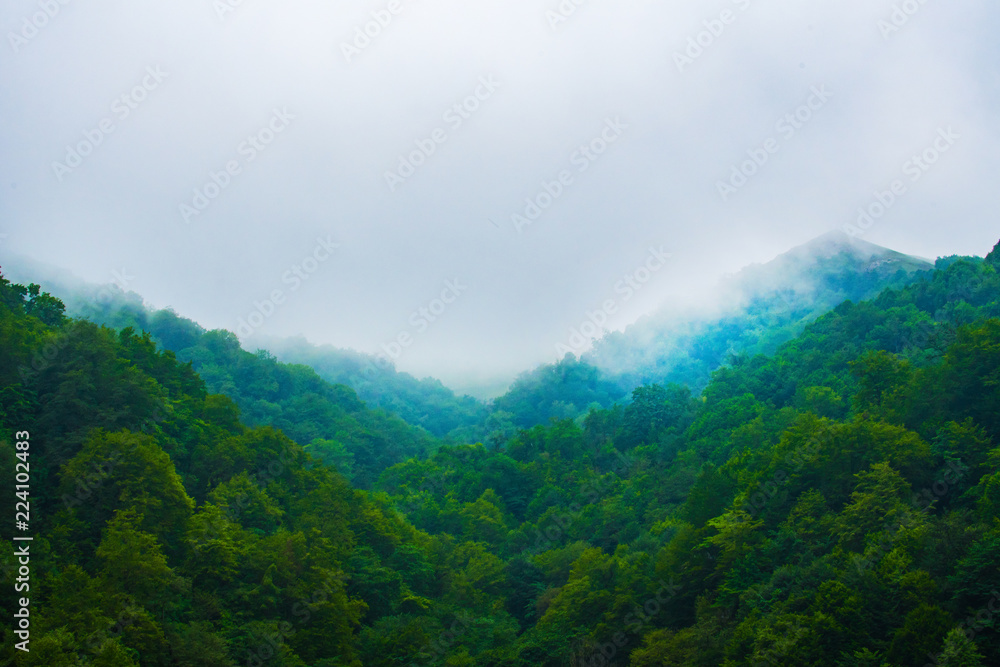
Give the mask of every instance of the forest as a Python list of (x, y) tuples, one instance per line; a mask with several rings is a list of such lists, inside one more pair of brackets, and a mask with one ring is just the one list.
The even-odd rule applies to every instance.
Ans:
[[(573, 358), (539, 370), (487, 409), (434, 389), (451, 414), (436, 418), (432, 402), (397, 415), (390, 404), (371, 407), (352, 387), (325, 379), (309, 366), (284, 363), (267, 351), (247, 352), (231, 332), (207, 331), (171, 314), (120, 313), (101, 322), (67, 315), (63, 302), (36, 285), (18, 285), (0, 276), (0, 466), (4, 488), (13, 489), (16, 462), (31, 464), (31, 591), (15, 594), (15, 545), (1, 542), (2, 606), (10, 620), (21, 596), (31, 596), (31, 652), (17, 651), (13, 624), (5, 623), (1, 662), (28, 667), (276, 667), (697, 665), (883, 667), (1000, 665), (1000, 246), (985, 257), (949, 257), (840, 303), (791, 332), (783, 319), (763, 354), (751, 349), (730, 354), (704, 384), (649, 379), (623, 393), (620, 382)], [(565, 387), (567, 377), (576, 394), (546, 395), (546, 387)], [(16, 533), (12, 511), (0, 519), (6, 536)]]

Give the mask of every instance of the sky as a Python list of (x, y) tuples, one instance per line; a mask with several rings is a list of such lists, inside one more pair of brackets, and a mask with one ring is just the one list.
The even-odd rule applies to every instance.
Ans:
[(260, 337), (303, 335), (313, 342), (388, 355), (399, 369), (461, 387), (492, 383), (559, 356), (574, 327), (603, 317), (605, 330), (621, 329), (661, 304), (703, 302), (721, 277), (836, 229), (920, 257), (987, 253), (999, 236), (995, 207), (1000, 131), (1000, 5), (986, 0), (845, 0), (835, 3), (751, 0), (676, 2), (588, 0), (378, 0), (334, 3), (305, 0), (196, 0), (150, 1), (6, 0), (0, 17), (0, 261), (16, 254), (68, 270), (90, 282), (119, 284), (208, 327), (235, 330), (249, 350)]

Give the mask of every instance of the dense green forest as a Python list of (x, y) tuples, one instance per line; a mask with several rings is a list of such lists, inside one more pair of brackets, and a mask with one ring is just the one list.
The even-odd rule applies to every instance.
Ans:
[[(735, 354), (700, 392), (679, 384), (643, 384), (622, 403), (598, 375), (571, 359), (523, 384), (525, 400), (500, 403), (484, 443), (443, 444), (384, 413), (370, 411), (348, 387), (326, 383), (310, 370), (242, 351), (224, 331), (155, 339), (140, 328), (113, 329), (65, 316), (61, 302), (40, 290), (0, 281), (0, 448), (6, 488), (13, 488), (16, 431), (30, 431), (33, 508), (31, 653), (15, 652), (11, 624), (6, 624), (2, 659), (36, 666), (257, 665), (309, 667), (407, 665), (561, 666), (594, 665), (820, 665), (881, 667), (1000, 665), (1000, 243), (987, 258), (949, 258), (866, 301), (845, 301), (766, 355)], [(537, 387), (570, 378), (581, 387), (577, 408), (592, 406), (585, 417), (537, 425), (539, 401), (556, 402)], [(11, 543), (3, 543), (5, 577), (12, 585), (16, 571)], [(0, 598), (9, 619), (15, 609), (13, 585)], [(1, 523), (10, 535), (14, 517), (8, 512)]]
[(149, 310), (137, 295), (106, 289), (91, 295), (67, 289), (72, 298), (73, 311), (85, 319), (118, 331), (130, 330), (147, 333), (158, 348), (172, 351), (180, 362), (188, 362), (204, 382), (208, 392), (228, 396), (239, 408), (242, 421), (250, 426), (269, 425), (279, 429), (322, 461), (334, 466), (357, 487), (369, 489), (379, 473), (391, 465), (418, 454), (425, 454), (437, 446), (437, 439), (420, 426), (414, 427), (383, 409), (370, 409), (349, 386), (324, 381), (314, 369), (305, 365), (281, 363), (267, 351), (246, 352), (233, 332), (222, 330), (207, 331), (196, 323), (169, 310)]
[(485, 404), (470, 396), (458, 396), (438, 380), (430, 378), (418, 379), (407, 373), (397, 371), (388, 360), (326, 345), (317, 347), (300, 338), (286, 339), (266, 339), (260, 343), (282, 361), (309, 366), (328, 382), (352, 387), (365, 402), (398, 416), (410, 424), (424, 428), (434, 435), (443, 438), (450, 435), (452, 439), (481, 438), (488, 410)]
[[(517, 430), (559, 419), (583, 417), (591, 407), (609, 408), (616, 403), (627, 403), (633, 389), (646, 383), (677, 382), (697, 393), (707, 385), (712, 373), (735, 353), (773, 353), (779, 345), (798, 335), (807, 324), (845, 300), (862, 300), (875, 296), (885, 288), (906, 286), (934, 267), (930, 263), (834, 232), (802, 245), (768, 263), (745, 268), (719, 286), (721, 309), (698, 315), (663, 310), (644, 318), (623, 332), (610, 332), (580, 358), (574, 355), (520, 374), (502, 394), (486, 404), (468, 396), (460, 397), (434, 378), (419, 380), (376, 357), (327, 345), (316, 346), (301, 338), (255, 338), (253, 343), (283, 362), (311, 367), (324, 381), (351, 387), (367, 405), (382, 409), (452, 444), (504, 439)], [(203, 327), (168, 310), (151, 310), (136, 293), (124, 293), (115, 286), (85, 286), (30, 264), (18, 269), (39, 281), (49, 277), (70, 314), (118, 329), (129, 327), (149, 332), (160, 346), (174, 351), (182, 361), (192, 361), (211, 389), (236, 399), (249, 423), (270, 423), (252, 401), (275, 402), (271, 396), (260, 394), (261, 382), (246, 383), (247, 374), (233, 371), (232, 359), (240, 354), (234, 349), (220, 358), (218, 344), (208, 344)], [(212, 337), (231, 335), (212, 331)]]
[[(579, 357), (569, 353), (561, 360), (521, 374), (504, 394), (491, 401), (490, 423), (477, 431), (459, 431), (455, 434), (493, 437), (510, 432), (510, 427), (529, 428), (556, 419), (576, 418), (586, 414), (591, 407), (609, 408), (616, 403), (627, 403), (632, 390), (647, 383), (679, 383), (699, 393), (709, 382), (712, 372), (728, 363), (733, 354), (773, 354), (779, 346), (800, 334), (804, 327), (845, 300), (857, 301), (872, 298), (888, 287), (904, 287), (934, 268), (931, 263), (833, 232), (797, 248), (764, 265), (752, 265), (724, 281), (715, 300), (722, 304), (706, 312), (677, 312), (667, 309), (648, 315), (622, 332), (610, 331)], [(312, 364), (314, 358), (294, 360)]]
[[(254, 337), (253, 344), (271, 354), (260, 354), (268, 364), (256, 363), (241, 352), (233, 334), (222, 331), (207, 331), (196, 322), (180, 316), (171, 309), (151, 309), (137, 293), (122, 291), (119, 285), (86, 285), (60, 276), (55, 273), (51, 291), (65, 303), (68, 314), (119, 330), (129, 327), (150, 333), (159, 347), (174, 351), (179, 360), (193, 362), (196, 370), (206, 381), (211, 391), (229, 395), (239, 404), (246, 420), (257, 424), (272, 416), (275, 404), (283, 404), (291, 395), (287, 393), (276, 395), (270, 388), (274, 383), (274, 370), (270, 357), (297, 367), (308, 367), (309, 375), (318, 376), (330, 384), (350, 387), (371, 408), (392, 414), (438, 438), (451, 434), (456, 438), (481, 438), (488, 410), (485, 404), (469, 396), (458, 396), (439, 381), (429, 378), (420, 380), (406, 373), (398, 372), (392, 364), (374, 356), (328, 346), (315, 346), (300, 338), (287, 339)], [(30, 265), (20, 267), (20, 272), (40, 281), (54, 272)]]

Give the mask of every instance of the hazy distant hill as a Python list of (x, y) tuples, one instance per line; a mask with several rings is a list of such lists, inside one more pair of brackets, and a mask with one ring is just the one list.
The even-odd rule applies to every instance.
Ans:
[[(579, 360), (570, 358), (523, 372), (490, 407), (470, 396), (458, 396), (436, 379), (419, 379), (379, 364), (374, 356), (330, 346), (316, 346), (301, 338), (261, 338), (256, 342), (283, 362), (310, 366), (326, 381), (351, 387), (371, 407), (381, 408), (437, 436), (468, 442), (502, 439), (515, 429), (581, 415), (592, 405), (606, 407), (626, 399), (632, 389), (645, 383), (675, 383), (688, 385), (696, 395), (708, 382), (712, 371), (725, 364), (733, 354), (770, 353), (800, 333), (805, 325), (847, 300), (858, 301), (870, 298), (887, 288), (907, 285), (935, 267), (930, 261), (902, 254), (834, 231), (792, 250), (763, 265), (752, 265), (721, 281), (712, 310), (682, 311), (665, 306), (621, 332), (609, 333)], [(83, 286), (66, 275), (40, 275), (41, 267), (13, 265), (15, 278), (46, 281), (53, 293), (65, 300), (70, 313), (112, 325), (125, 326), (115, 312), (124, 306), (136, 315), (145, 308), (140, 298), (109, 287)], [(146, 326), (165, 348), (180, 351), (194, 343), (182, 332), (191, 328), (170, 325), (177, 316), (164, 310), (159, 315), (149, 312)]]
[(721, 281), (711, 309), (681, 311), (667, 306), (643, 318), (623, 332), (613, 332), (596, 343), (593, 350), (576, 359), (569, 355), (558, 363), (543, 365), (521, 374), (506, 393), (493, 401), (496, 422), (525, 427), (579, 415), (595, 404), (605, 408), (626, 399), (633, 389), (645, 383), (676, 383), (689, 386), (696, 395), (708, 383), (712, 371), (727, 363), (732, 355), (770, 353), (800, 333), (805, 325), (847, 300), (859, 301), (871, 298), (887, 288), (907, 285), (935, 267), (931, 261), (902, 254), (834, 231), (795, 248), (764, 265), (752, 265)]
[[(483, 437), (482, 426), (489, 412), (485, 404), (470, 396), (459, 396), (436, 379), (418, 379), (391, 366), (380, 364), (375, 356), (327, 345), (316, 346), (301, 338), (269, 338), (258, 336), (253, 347), (266, 349), (284, 363), (309, 365), (324, 381), (351, 387), (369, 407), (384, 409), (412, 425), (424, 428), (435, 436), (443, 437), (452, 432), (454, 437), (472, 440)], [(151, 310), (138, 294), (124, 292), (116, 285), (95, 285), (82, 282), (70, 273), (21, 258), (12, 258), (4, 264), (6, 272), (17, 281), (43, 283), (66, 304), (68, 314), (117, 328), (130, 326), (149, 331), (162, 347), (177, 352), (181, 359), (189, 360), (183, 351), (196, 345), (206, 330), (197, 323), (168, 310)]]
[(648, 382), (676, 382), (689, 385), (697, 392), (708, 383), (710, 373), (734, 354), (770, 353), (802, 331), (805, 325), (843, 302), (870, 299), (887, 288), (907, 285), (935, 267), (931, 261), (902, 254), (834, 231), (795, 248), (764, 265), (751, 265), (721, 282), (713, 309), (700, 312), (682, 311), (666, 307), (639, 320), (623, 332), (613, 332), (601, 340), (582, 358), (616, 379), (626, 389)]
[(437, 436), (444, 436), (451, 432), (477, 426), (485, 420), (488, 413), (487, 406), (469, 395), (460, 397), (438, 380), (431, 378), (418, 379), (407, 373), (399, 372), (393, 367), (380, 364), (375, 356), (327, 345), (313, 345), (303, 338), (262, 338), (260, 343), (282, 361), (308, 365), (327, 381), (351, 386), (365, 402), (393, 413), (412, 424), (421, 426)]

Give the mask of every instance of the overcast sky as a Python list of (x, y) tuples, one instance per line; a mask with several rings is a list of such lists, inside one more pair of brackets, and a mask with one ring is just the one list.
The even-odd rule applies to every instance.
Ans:
[[(865, 224), (864, 239), (921, 257), (986, 253), (1000, 235), (996, 207), (1000, 126), (1000, 6), (989, 0), (842, 0), (838, 2), (735, 0), (676, 2), (589, 0), (377, 0), (335, 3), (312, 0), (121, 0), (6, 0), (0, 12), (0, 257), (16, 252), (104, 284), (118, 275), (156, 307), (170, 306), (210, 328), (240, 329), (247, 348), (255, 336), (303, 334), (313, 341), (375, 353), (401, 338), (397, 367), (463, 387), (469, 380), (503, 377), (557, 357), (556, 345), (606, 301), (615, 305), (607, 326), (620, 329), (665, 300), (696, 299), (722, 276), (857, 220), (860, 206), (882, 215)], [(626, 274), (645, 283), (628, 299), (616, 287)]]

